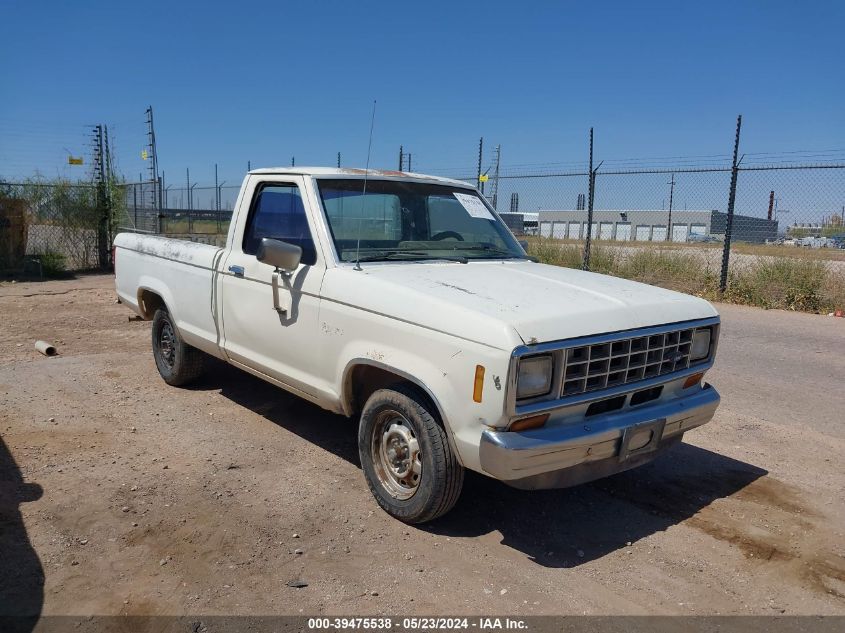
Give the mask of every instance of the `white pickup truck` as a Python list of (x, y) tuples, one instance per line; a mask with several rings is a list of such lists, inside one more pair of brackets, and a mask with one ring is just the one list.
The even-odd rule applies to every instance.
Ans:
[(458, 499), (467, 468), (524, 489), (562, 487), (600, 478), (650, 461), (691, 429), (710, 421), (719, 402), (719, 393), (702, 379), (714, 361), (720, 326), (719, 314), (703, 299), (608, 276), (534, 263), (481, 194), (464, 182), (409, 173), (353, 169), (293, 168), (253, 170), (244, 178), (224, 248), (161, 237), (122, 233), (115, 238), (116, 286), (120, 300), (152, 324), (152, 347), (157, 368), (168, 385), (181, 385), (199, 376), (205, 355), (217, 357), (331, 411), (358, 420), (358, 445), (364, 477), (381, 508), (404, 522), (424, 522), (446, 513)]

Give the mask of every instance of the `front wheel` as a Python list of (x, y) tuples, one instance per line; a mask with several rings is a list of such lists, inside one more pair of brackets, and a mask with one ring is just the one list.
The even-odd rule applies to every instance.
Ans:
[(464, 472), (448, 442), (445, 429), (436, 421), (424, 400), (415, 390), (400, 386), (376, 391), (366, 402), (359, 425), (358, 444), (362, 468), (369, 487), (381, 507), (392, 516), (406, 523), (421, 523), (432, 520), (448, 512), (457, 501), (463, 484)]
[(152, 325), (152, 345), (155, 362), (161, 376), (167, 384), (174, 386), (184, 385), (196, 379), (202, 372), (204, 361), (204, 354), (199, 350), (185, 343), (174, 324), (171, 316), (166, 309), (160, 308), (155, 313)]

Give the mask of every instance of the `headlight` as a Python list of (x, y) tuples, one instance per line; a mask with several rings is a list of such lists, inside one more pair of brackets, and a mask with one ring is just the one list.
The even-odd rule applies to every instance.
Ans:
[(522, 358), (519, 363), (517, 382), (517, 398), (519, 399), (547, 394), (551, 389), (553, 363), (551, 355)]
[(690, 361), (696, 361), (701, 360), (705, 358), (709, 355), (711, 338), (711, 330), (709, 327), (695, 330), (693, 336), (690, 354)]

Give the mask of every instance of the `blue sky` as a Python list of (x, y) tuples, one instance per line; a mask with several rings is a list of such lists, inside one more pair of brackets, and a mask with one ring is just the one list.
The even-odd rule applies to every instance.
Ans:
[(743, 150), (750, 153), (845, 149), (845, 50), (842, 42), (845, 2), (652, 2), (308, 2), (41, 2), (5, 0), (0, 28), (0, 176), (81, 174), (65, 164), (66, 152), (85, 153), (85, 124), (108, 123), (114, 136), (119, 168), (132, 179), (146, 166), (139, 156), (145, 142), (144, 109), (151, 103), (155, 110), (160, 162), (170, 181), (184, 182), (186, 166), (196, 181), (213, 182), (213, 163), (218, 162), (222, 180), (240, 181), (249, 159), (254, 167), (284, 164), (334, 164), (339, 150), (345, 165), (364, 166), (372, 99), (378, 99), (372, 166), (394, 168), (400, 143), (413, 153), (415, 171), (473, 170), (479, 135), (489, 147), (501, 143), (504, 165), (585, 162), (588, 128), (596, 127), (596, 159), (725, 155), (730, 153), (736, 114), (744, 114)]

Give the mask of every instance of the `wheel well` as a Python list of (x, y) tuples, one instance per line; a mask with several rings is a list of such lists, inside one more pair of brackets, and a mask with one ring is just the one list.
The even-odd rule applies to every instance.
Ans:
[(345, 387), (347, 411), (351, 416), (360, 412), (369, 397), (377, 390), (402, 385), (413, 389), (421, 398), (432, 415), (442, 424), (442, 418), (436, 404), (427, 392), (417, 383), (407, 377), (378, 366), (363, 363), (354, 366), (348, 373), (347, 383)]
[(139, 300), (138, 304), (143, 316), (147, 320), (151, 320), (159, 308), (166, 308), (166, 304), (160, 295), (148, 289), (140, 289), (138, 296)]

